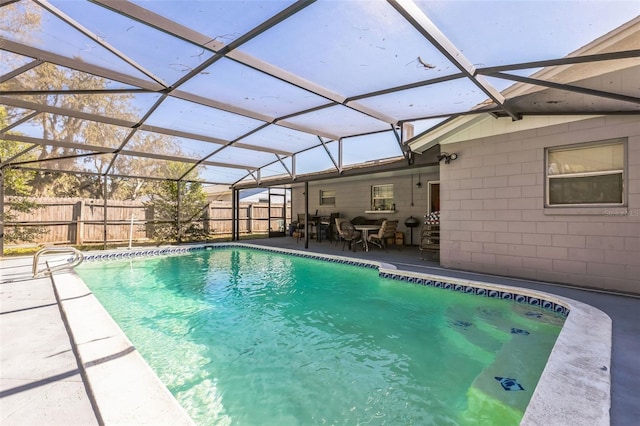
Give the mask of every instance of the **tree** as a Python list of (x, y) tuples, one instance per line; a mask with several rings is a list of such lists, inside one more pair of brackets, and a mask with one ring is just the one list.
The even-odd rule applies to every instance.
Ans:
[[(9, 167), (0, 167), (0, 177), (3, 181), (5, 199), (10, 202), (6, 203), (1, 219), (5, 223), (13, 222), (19, 219), (20, 215), (28, 214), (41, 207), (29, 197), (32, 191), (32, 183), (36, 175), (35, 171), (13, 169)], [(5, 242), (30, 242), (47, 232), (43, 226), (17, 226), (5, 227), (3, 237)], [(0, 140), (0, 164), (4, 164), (7, 160), (17, 156), (24, 161), (35, 158), (35, 154), (26, 150), (32, 145), (12, 141)], [(4, 128), (8, 122), (5, 108), (0, 108), (0, 128)]]
[[(42, 139), (53, 142), (49, 145), (44, 145), (38, 148), (38, 160), (50, 160), (43, 164), (50, 173), (37, 175), (32, 183), (34, 195), (57, 196), (71, 196), (87, 198), (102, 198), (104, 194), (104, 181), (101, 177), (109, 170), (109, 184), (105, 192), (108, 199), (136, 200), (154, 186), (148, 179), (127, 177), (127, 175), (158, 176), (159, 162), (152, 158), (119, 156), (113, 164), (114, 154), (107, 153), (78, 157), (96, 147), (105, 147), (116, 151), (129, 136), (133, 129), (84, 119), (56, 114), (39, 114), (37, 123), (42, 132)], [(134, 96), (130, 94), (101, 92), (88, 94), (60, 94), (52, 95), (40, 94), (27, 97), (29, 101), (70, 110), (103, 116), (115, 117), (124, 121), (135, 123), (141, 115), (134, 105)], [(107, 89), (108, 82), (103, 78), (45, 63), (10, 80), (6, 84), (14, 90), (34, 90), (43, 92), (62, 87), (72, 87), (78, 90)], [(179, 143), (174, 137), (137, 130), (126, 144), (126, 150), (177, 157), (183, 156)], [(78, 173), (55, 173), (56, 170), (73, 171)], [(88, 147), (86, 151), (82, 150), (83, 145)]]
[[(162, 240), (196, 239), (205, 234), (202, 225), (193, 223), (191, 219), (197, 217), (204, 204), (205, 196), (200, 185), (184, 182), (160, 182), (143, 178), (160, 176), (181, 177), (187, 170), (187, 165), (157, 159), (169, 157), (177, 158), (184, 157), (178, 138), (138, 129), (135, 125), (144, 115), (139, 109), (136, 95), (118, 90), (110, 91), (114, 82), (96, 75), (44, 62), (15, 75), (3, 82), (3, 90), (27, 91), (31, 94), (19, 96), (22, 100), (70, 111), (76, 111), (91, 115), (116, 118), (131, 125), (119, 126), (89, 119), (72, 114), (40, 113), (24, 124), (39, 129), (41, 142), (32, 150), (30, 159), (42, 161), (37, 165), (46, 173), (35, 172), (27, 177), (31, 196), (66, 196), (130, 200), (147, 198), (156, 211), (156, 219), (170, 224), (157, 226), (154, 235)], [(13, 34), (23, 43), (36, 45), (43, 9), (33, 2), (15, 2), (1, 8), (5, 14), (0, 22), (0, 30)], [(15, 55), (6, 63), (0, 63), (0, 75), (19, 69), (25, 58)], [(24, 110), (7, 106), (7, 113), (15, 117), (24, 114)], [(151, 154), (149, 157), (130, 155), (127, 151)], [(16, 142), (8, 142), (8, 148), (21, 146)], [(176, 199), (179, 193), (181, 201), (179, 210)], [(176, 223), (181, 223), (180, 229), (176, 229)], [(135, 179), (127, 176), (142, 176)]]
[[(45, 113), (32, 119), (30, 125), (41, 129), (43, 141), (51, 141), (38, 148), (36, 159), (46, 161), (40, 164), (50, 173), (36, 175), (31, 183), (35, 196), (71, 196), (87, 198), (102, 198), (105, 192), (103, 176), (111, 164), (106, 195), (109, 199), (134, 200), (144, 195), (148, 188), (155, 186), (147, 179), (126, 177), (130, 175), (156, 176), (157, 162), (152, 159), (132, 159), (122, 155), (112, 164), (114, 156), (108, 153), (85, 156), (93, 147), (102, 147), (116, 151), (130, 135), (133, 129), (60, 114)], [(112, 117), (135, 124), (143, 115), (136, 104), (135, 94), (107, 90), (114, 84), (105, 78), (45, 62), (3, 82), (3, 90), (30, 90), (35, 94), (21, 96), (22, 100), (58, 108), (106, 117)], [(32, 2), (15, 2), (1, 8), (5, 15), (0, 22), (0, 30), (13, 34), (29, 45), (40, 33), (42, 9)], [(137, 131), (125, 146), (126, 150), (182, 157), (179, 145), (173, 137)], [(11, 71), (25, 59), (17, 56), (7, 63), (0, 65), (0, 75)], [(8, 113), (17, 116), (24, 113), (21, 109), (8, 107)], [(60, 90), (71, 89), (68, 93), (51, 94), (50, 90)], [(73, 172), (56, 174), (56, 170)]]
[[(74, 170), (80, 173), (40, 175), (34, 182), (34, 190), (36, 194), (54, 196), (75, 196), (100, 199), (103, 195), (103, 180), (84, 172), (94, 173), (98, 175), (105, 173), (113, 157), (109, 154), (100, 154), (88, 157), (74, 157), (88, 152), (94, 146), (117, 149), (126, 138), (131, 129), (59, 114), (39, 114), (38, 125), (42, 130), (42, 139), (52, 141), (51, 145), (43, 146), (39, 153), (39, 160), (56, 159), (45, 163), (48, 170)], [(84, 94), (72, 93), (51, 95), (44, 94), (31, 96), (29, 101), (70, 110), (105, 116), (111, 116), (130, 122), (136, 122), (138, 113), (133, 106), (133, 95), (120, 93), (94, 93)], [(69, 87), (79, 90), (100, 90), (108, 88), (108, 81), (103, 78), (45, 63), (26, 72), (8, 81), (18, 90), (22, 89), (35, 90), (45, 93), (49, 90)], [(126, 188), (126, 183), (111, 184), (109, 189)], [(108, 198), (123, 198), (114, 193), (107, 192)], [(86, 151), (82, 150), (83, 144), (88, 147)], [(114, 182), (124, 178), (114, 177)], [(71, 143), (78, 147), (70, 147)], [(61, 146), (55, 146), (59, 141)]]
[[(144, 205), (153, 211), (154, 224), (152, 234), (152, 238), (159, 242), (172, 241), (200, 241), (207, 237), (203, 224), (199, 219), (203, 216), (206, 205), (206, 195), (200, 183), (196, 182), (168, 181), (159, 182), (156, 193), (150, 194), (149, 200)], [(180, 171), (186, 168), (182, 165), (174, 163), (168, 167), (173, 171)]]

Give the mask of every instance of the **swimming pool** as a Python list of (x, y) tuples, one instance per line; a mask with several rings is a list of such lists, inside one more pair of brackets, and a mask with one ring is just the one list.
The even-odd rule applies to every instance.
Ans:
[[(487, 298), (431, 287), (413, 285), (378, 276), (378, 270), (339, 263), (321, 262), (321, 273), (317, 273), (317, 260), (233, 247), (222, 247), (189, 255), (85, 264), (77, 271), (176, 397), (199, 424), (305, 424), (309, 423), (470, 424), (482, 419), (518, 425), (564, 320), (564, 315), (535, 304), (516, 303), (496, 297)], [(542, 347), (545, 351), (536, 354), (533, 347)]]

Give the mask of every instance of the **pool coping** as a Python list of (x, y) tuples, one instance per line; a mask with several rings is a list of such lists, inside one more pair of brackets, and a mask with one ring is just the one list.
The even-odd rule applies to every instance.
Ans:
[[(556, 425), (575, 424), (608, 425), (610, 421), (610, 411), (612, 325), (610, 317), (596, 308), (575, 300), (540, 291), (473, 280), (399, 270), (394, 265), (378, 262), (290, 249), (269, 247), (244, 243), (217, 243), (188, 246), (171, 246), (160, 249), (120, 250), (84, 255), (88, 261), (100, 261), (130, 259), (143, 257), (186, 254), (194, 251), (230, 247), (243, 247), (289, 254), (297, 256), (377, 268), (380, 275), (403, 281), (467, 292), (469, 288), (479, 289), (476, 295), (488, 297), (488, 292), (516, 294), (527, 298), (525, 303), (533, 299), (554, 303), (554, 311), (559, 307), (565, 307), (566, 319), (523, 417), (520, 425)], [(54, 275), (54, 285), (60, 295), (60, 302), (87, 378), (87, 385), (106, 424), (116, 423), (155, 424), (193, 424), (192, 420), (136, 350), (122, 331), (75, 272)], [(87, 321), (88, 317), (94, 318), (97, 323)], [(452, 284), (446, 288), (438, 283)]]
[(108, 313), (75, 271), (52, 275), (52, 280), (72, 344), (75, 349), (80, 367), (83, 371), (87, 392), (93, 401), (94, 410), (100, 424), (111, 425), (196, 425), (191, 418), (139, 353), (119, 326)]

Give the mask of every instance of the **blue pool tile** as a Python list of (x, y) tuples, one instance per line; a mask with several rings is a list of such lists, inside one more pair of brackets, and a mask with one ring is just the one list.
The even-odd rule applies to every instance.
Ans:
[(525, 390), (522, 386), (522, 385), (518, 383), (516, 379), (499, 377), (496, 376), (495, 379), (498, 381), (505, 391), (516, 391)]
[(526, 296), (522, 295), (517, 295), (516, 293), (515, 297), (515, 301), (519, 303), (526, 303), (528, 302), (528, 298)]

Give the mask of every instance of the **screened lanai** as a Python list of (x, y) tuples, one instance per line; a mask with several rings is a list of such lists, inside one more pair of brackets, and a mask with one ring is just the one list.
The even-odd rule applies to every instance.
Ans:
[[(72, 200), (72, 231), (64, 235), (76, 244), (80, 228), (95, 228), (98, 240), (106, 246), (109, 216), (118, 208), (135, 210), (121, 225), (126, 240), (145, 212), (131, 201), (145, 182), (218, 187), (233, 194), (236, 225), (241, 191), (269, 188), (287, 204), (289, 193), (302, 194), (306, 184), (353, 179), (340, 188), (348, 196), (369, 190), (368, 175), (402, 176), (396, 192), (428, 188), (424, 172), (443, 175), (443, 188), (461, 183), (458, 165), (491, 161), (496, 171), (508, 156), (464, 156), (447, 166), (437, 160), (451, 135), (475, 124), (548, 122), (561, 124), (540, 131), (556, 135), (552, 145), (572, 144), (623, 137), (632, 155), (625, 157), (624, 185), (631, 203), (596, 213), (544, 215), (542, 143), (530, 150), (536, 175), (518, 163), (499, 171), (504, 174), (519, 167), (529, 180), (517, 178), (506, 199), (492, 187), (472, 194), (489, 200), (467, 199), (469, 206), (449, 222), (449, 232), (465, 221), (487, 242), (467, 241), (451, 232), (439, 264), (427, 264), (409, 249), (352, 253), (354, 259), (390, 264), (412, 273), (449, 274), (454, 280), (485, 280), (507, 287), (522, 287), (574, 299), (568, 331), (585, 330), (558, 348), (546, 399), (535, 407), (560, 424), (632, 424), (639, 416), (637, 400), (638, 299), (603, 293), (617, 290), (638, 295), (638, 225), (640, 194), (638, 114), (640, 110), (640, 3), (636, 0), (442, 0), (319, 0), (315, 1), (247, 0), (0, 0), (0, 256), (6, 236), (8, 198), (19, 173), (31, 173), (47, 183), (52, 175), (82, 176), (80, 184), (96, 188), (94, 198)], [(3, 395), (7, 422), (62, 417), (61, 424), (73, 424), (74, 415), (95, 418), (96, 408), (79, 396), (89, 393), (121, 415), (140, 411), (139, 400), (120, 391), (129, 390), (150, 400), (153, 390), (138, 387), (118, 362), (132, 351), (103, 346), (114, 333), (87, 335), (85, 341), (108, 349), (82, 359), (71, 345), (75, 331), (59, 319), (66, 306), (77, 306), (82, 329), (98, 330), (95, 305), (73, 305), (91, 300), (91, 291), (61, 282), (55, 297), (47, 279), (10, 282), (17, 275), (30, 276), (31, 258), (3, 259)], [(79, 366), (93, 372), (107, 365), (115, 366), (118, 399), (103, 401), (86, 387)], [(532, 139), (512, 140), (506, 131), (490, 138), (491, 149), (523, 149)], [(422, 214), (412, 192), (397, 200), (400, 223), (408, 216)], [(299, 251), (302, 246), (294, 237), (257, 243)], [(321, 243), (312, 248), (321, 254), (345, 256), (340, 246)], [(42, 206), (46, 201), (31, 181), (20, 189)], [(594, 305), (613, 319), (613, 325), (582, 308), (582, 302)], [(556, 128), (575, 124), (560, 117), (591, 117), (564, 134)], [(129, 192), (115, 200), (108, 193), (127, 182)], [(58, 188), (69, 198), (77, 196), (78, 185)], [(186, 222), (195, 216), (178, 196)], [(478, 139), (464, 139), (466, 152), (474, 151)], [(458, 254), (481, 260), (475, 264), (458, 262)], [(499, 233), (511, 216), (514, 231)], [(152, 399), (152, 413), (168, 416)], [(499, 255), (513, 264), (490, 263)], [(560, 286), (592, 286), (593, 292)], [(59, 357), (69, 361), (55, 370)]]
[[(637, 1), (412, 1), (408, 0), (306, 1), (77, 1), (5, 0), (0, 3), (0, 137), (14, 149), (3, 152), (0, 170), (17, 169), (92, 175), (105, 180), (116, 178), (156, 179), (227, 186), (234, 189), (290, 185), (298, 182), (357, 173), (411, 168), (421, 153), (440, 150), (434, 136), (445, 126), (460, 119), (489, 116), (517, 121), (536, 115), (610, 115), (640, 113), (638, 86), (640, 37), (637, 33), (640, 7)], [(587, 55), (589, 45), (614, 31), (618, 41)], [(420, 161), (438, 165), (435, 155)]]

